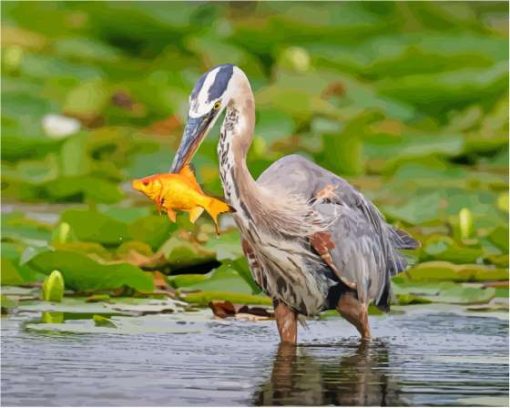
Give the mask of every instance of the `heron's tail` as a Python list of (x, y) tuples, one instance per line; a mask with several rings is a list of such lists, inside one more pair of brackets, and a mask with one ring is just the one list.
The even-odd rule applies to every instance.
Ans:
[(218, 232), (218, 215), (222, 213), (235, 211), (227, 204), (220, 200), (215, 198), (211, 198), (210, 200), (204, 207), (207, 212), (211, 217), (215, 223), (217, 232)]

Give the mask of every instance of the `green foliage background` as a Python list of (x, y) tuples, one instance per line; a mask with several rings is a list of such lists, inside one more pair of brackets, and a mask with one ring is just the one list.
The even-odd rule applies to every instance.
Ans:
[[(272, 162), (289, 153), (300, 153), (349, 180), (378, 205), (390, 221), (409, 231), (424, 244), (408, 256), (418, 266), (395, 281), (401, 303), (425, 301), (423, 282), (449, 281), (447, 285), (433, 284), (435, 300), (484, 302), (507, 293), (508, 261), (508, 5), (502, 2), (437, 3), (427, 2), (264, 3), (62, 2), (3, 2), (2, 9), (2, 284), (17, 285), (37, 281), (54, 269), (62, 270), (67, 288), (86, 293), (127, 287), (145, 293), (152, 291), (154, 270), (174, 276), (183, 272), (204, 272), (216, 265), (213, 274), (172, 277), (174, 286), (207, 290), (200, 299), (229, 298), (223, 292), (252, 294), (257, 291), (250, 280), (235, 229), (216, 239), (205, 216), (194, 227), (181, 217), (177, 226), (158, 216), (150, 202), (129, 190), (129, 179), (167, 170), (179, 141), (187, 110), (187, 97), (196, 79), (212, 65), (231, 62), (243, 68), (253, 84), (257, 105), (256, 136), (249, 157), (249, 167), (255, 177)], [(199, 179), (208, 193), (221, 194), (216, 154), (217, 130), (207, 139), (194, 159)], [(48, 114), (62, 114), (80, 120), (81, 130), (69, 136), (52, 135), (42, 124)], [(463, 222), (459, 213), (465, 207)]]

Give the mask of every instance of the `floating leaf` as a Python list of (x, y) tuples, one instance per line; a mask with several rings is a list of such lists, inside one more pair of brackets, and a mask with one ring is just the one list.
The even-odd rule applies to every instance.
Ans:
[(2, 258), (1, 261), (1, 272), (0, 276), (1, 280), (1, 285), (9, 285), (14, 286), (23, 284), (25, 281), (12, 261), (8, 259)]
[(1, 294), (0, 298), (1, 312), (2, 314), (6, 314), (8, 313), (10, 309), (15, 308), (18, 304), (17, 300), (15, 298), (7, 296), (3, 294)]
[(95, 325), (99, 327), (104, 327), (117, 328), (117, 327), (114, 322), (110, 319), (106, 317), (99, 315), (93, 315), (93, 318), (92, 316)]
[(244, 256), (241, 245), (241, 240), (239, 232), (236, 230), (231, 230), (231, 231), (224, 233), (217, 237), (211, 236), (206, 243), (205, 247), (216, 252), (216, 259), (219, 261), (228, 260), (226, 259), (234, 260), (240, 257)]
[(451, 237), (436, 235), (432, 235), (427, 238), (423, 244), (422, 252), (419, 258), (423, 260), (438, 259), (455, 263), (474, 263), (478, 260), (483, 257), (483, 249), (476, 247), (471, 247), (458, 245)]
[(195, 333), (206, 329), (211, 323), (211, 318), (209, 310), (207, 314), (200, 312), (188, 312), (185, 314), (176, 314), (154, 315), (139, 317), (117, 316), (109, 318), (99, 315), (93, 319), (76, 319), (66, 320), (61, 324), (29, 323), (25, 325), (26, 330), (49, 333), (97, 334), (114, 334), (135, 335), (152, 333), (159, 334), (176, 334)]
[(501, 280), (508, 280), (509, 275), (508, 270), (500, 269), (479, 265), (456, 265), (449, 262), (439, 261), (433, 261), (421, 263), (400, 275), (407, 277), (412, 281), (422, 282), (429, 281), (477, 282), (478, 281)]
[(229, 291), (238, 293), (253, 294), (253, 288), (238, 271), (234, 264), (228, 262), (225, 263), (208, 274), (206, 279), (197, 280), (193, 283), (185, 287), (187, 290), (194, 289), (198, 289), (206, 291)]
[(219, 300), (229, 301), (233, 303), (252, 305), (272, 305), (272, 299), (266, 296), (256, 295), (251, 295), (232, 292), (224, 291), (200, 291), (198, 292), (181, 294), (182, 298), (189, 303), (197, 304), (201, 306), (207, 306), (210, 301)]
[(480, 286), (466, 286), (450, 282), (433, 283), (427, 282), (411, 282), (407, 283), (394, 283), (393, 288), (400, 304), (427, 303), (470, 304), (486, 303), (494, 297), (496, 293), (495, 288), (484, 288)]
[(163, 244), (159, 251), (165, 256), (171, 268), (176, 269), (180, 269), (195, 265), (203, 264), (209, 262), (214, 261), (215, 257), (213, 252), (198, 244), (173, 236)]
[(41, 321), (42, 323), (51, 324), (59, 324), (64, 322), (64, 313), (62, 312), (42, 312), (41, 317)]
[(97, 290), (114, 289), (127, 286), (139, 291), (146, 292), (151, 292), (153, 289), (153, 280), (149, 273), (144, 272), (136, 266), (125, 264), (120, 264), (104, 265), (94, 261), (88, 257), (74, 252), (60, 250), (44, 252), (36, 256), (29, 261), (29, 265), (35, 269), (43, 273), (48, 274), (57, 268), (62, 274), (66, 283), (67, 288), (82, 292), (87, 292)]
[(493, 230), (489, 236), (490, 241), (492, 242), (504, 251), (507, 252), (509, 251), (509, 229), (501, 226), (499, 226)]
[(61, 217), (61, 222), (67, 223), (75, 236), (80, 240), (100, 243), (108, 245), (119, 245), (130, 238), (127, 225), (96, 211), (71, 209), (64, 212)]

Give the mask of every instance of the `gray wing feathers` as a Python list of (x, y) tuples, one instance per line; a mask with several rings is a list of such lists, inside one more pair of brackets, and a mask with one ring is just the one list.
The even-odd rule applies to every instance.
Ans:
[(343, 205), (327, 203), (314, 206), (316, 210), (327, 216), (335, 215), (335, 222), (330, 227), (333, 242), (337, 245), (329, 251), (334, 263), (340, 274), (351, 282), (356, 282), (359, 301), (366, 302), (370, 299), (379, 299), (386, 282), (386, 274), (379, 272), (385, 270), (387, 264), (384, 254), (380, 249), (379, 241), (373, 232), (373, 227), (360, 212)]
[[(358, 296), (365, 299), (368, 297), (376, 300), (376, 304), (389, 301), (389, 277), (403, 270), (407, 264), (405, 259), (397, 250), (415, 248), (419, 243), (402, 231), (396, 230), (385, 222), (384, 218), (375, 206), (345, 180), (299, 155), (289, 155), (274, 163), (258, 178), (257, 183), (273, 191), (284, 191), (294, 194), (301, 194), (308, 198), (314, 208), (325, 216), (330, 216), (335, 210), (339, 218), (328, 229), (336, 246), (331, 252), (334, 264), (358, 285)], [(327, 185), (334, 185), (334, 196), (325, 201), (313, 203), (314, 197)]]

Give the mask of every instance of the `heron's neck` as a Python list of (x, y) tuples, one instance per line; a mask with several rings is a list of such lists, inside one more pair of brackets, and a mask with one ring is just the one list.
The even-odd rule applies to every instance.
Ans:
[(225, 118), (222, 127), (218, 151), (220, 166), (220, 172), (226, 200), (236, 211), (240, 215), (250, 219), (250, 208), (256, 207), (257, 195), (258, 188), (246, 165), (246, 158), (253, 136), (255, 120), (255, 113), (254, 98), (250, 86), (246, 84), (240, 88), (236, 96), (228, 106)]

